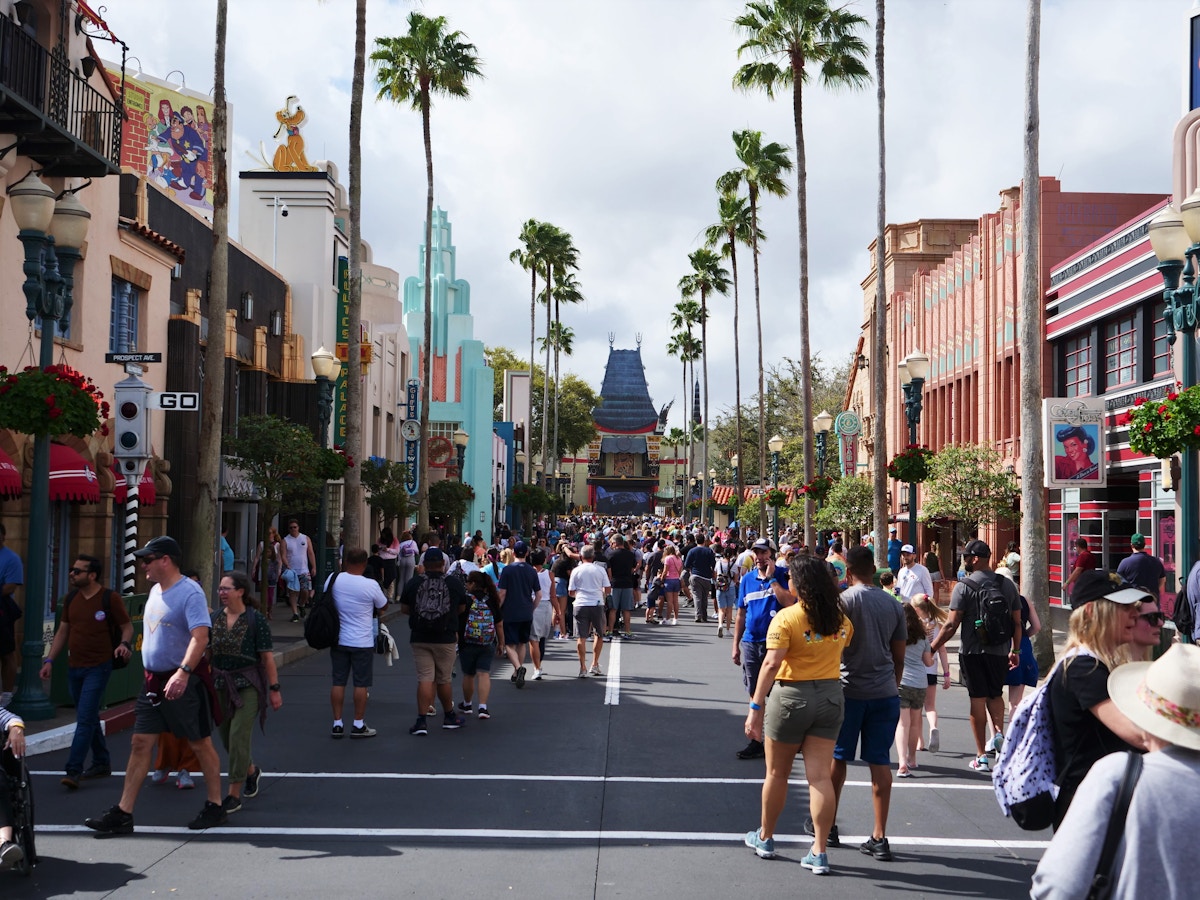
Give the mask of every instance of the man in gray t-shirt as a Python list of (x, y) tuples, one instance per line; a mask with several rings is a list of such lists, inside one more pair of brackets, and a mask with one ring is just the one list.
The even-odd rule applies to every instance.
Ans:
[[(872, 784), (874, 820), (870, 837), (859, 849), (881, 861), (890, 861), (892, 857), (885, 833), (891, 786), (890, 752), (900, 715), (898, 688), (903, 673), (907, 630), (902, 606), (893, 596), (872, 585), (875, 567), (872, 551), (865, 547), (855, 547), (846, 553), (847, 573), (851, 586), (840, 595), (855, 631), (842, 656), (842, 680), (845, 715), (834, 749), (831, 773), (835, 796), (835, 812), (847, 774), (847, 762), (853, 759), (861, 741), (859, 757), (869, 765)], [(835, 825), (829, 836), (830, 845), (840, 845)]]

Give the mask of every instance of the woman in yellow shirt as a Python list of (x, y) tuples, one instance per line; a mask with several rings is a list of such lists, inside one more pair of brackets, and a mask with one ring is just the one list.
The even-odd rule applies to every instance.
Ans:
[(825, 845), (835, 812), (834, 792), (830, 776), (833, 751), (844, 715), (844, 702), (839, 678), (842, 651), (853, 635), (853, 627), (842, 606), (830, 568), (817, 557), (799, 556), (789, 562), (791, 588), (800, 601), (776, 614), (767, 633), (767, 650), (745, 725), (747, 736), (764, 742), (767, 768), (762, 791), (760, 828), (747, 834), (745, 841), (762, 859), (775, 856), (773, 833), (785, 803), (789, 780), (796, 752), (802, 752), (815, 834), (811, 849), (800, 864), (820, 875), (829, 871)]

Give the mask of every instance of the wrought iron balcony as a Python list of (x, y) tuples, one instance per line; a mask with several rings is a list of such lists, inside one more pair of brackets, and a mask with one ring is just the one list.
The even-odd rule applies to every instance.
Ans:
[(50, 52), (6, 16), (0, 16), (0, 133), (13, 133), (18, 139), (18, 152), (35, 160), (43, 167), (45, 176), (101, 176), (118, 173), (123, 120), (121, 107), (93, 88), (72, 69), (62, 47)]

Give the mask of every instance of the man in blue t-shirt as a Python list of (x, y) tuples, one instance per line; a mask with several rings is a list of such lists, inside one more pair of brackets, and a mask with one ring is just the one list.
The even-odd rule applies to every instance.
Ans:
[(519, 689), (524, 687), (526, 671), (524, 660), (530, 638), (534, 610), (542, 598), (541, 584), (537, 571), (525, 561), (530, 547), (523, 541), (518, 541), (513, 548), (517, 560), (502, 569), (497, 585), (502, 609), (505, 652), (514, 669), (511, 679)]
[(1135, 532), (1130, 539), (1133, 552), (1118, 564), (1116, 572), (1130, 582), (1142, 588), (1155, 597), (1160, 599), (1165, 586), (1165, 569), (1161, 560), (1147, 552), (1145, 536)]
[[(742, 578), (739, 585), (732, 654), (733, 663), (742, 666), (744, 687), (753, 696), (766, 650), (766, 639), (771, 620), (780, 609), (795, 603), (794, 599), (780, 599), (775, 590), (776, 583), (786, 590), (789, 586), (788, 569), (775, 563), (775, 547), (768, 538), (760, 538), (751, 547), (756, 563)], [(745, 748), (737, 752), (738, 759), (762, 758), (765, 752), (762, 742), (751, 739)]]
[(887, 563), (893, 575), (897, 575), (902, 563), (901, 555), (903, 543), (897, 537), (897, 530), (894, 526), (889, 529), (889, 538), (887, 546)]
[(195, 670), (202, 665), (212, 622), (205, 596), (199, 584), (181, 574), (182, 552), (177, 542), (169, 536), (154, 538), (134, 554), (144, 567), (146, 578), (154, 583), (144, 609), (143, 665), (147, 676), (136, 702), (134, 730), (121, 799), (100, 816), (85, 820), (86, 827), (111, 835), (133, 833), (133, 807), (150, 768), (153, 747), (159, 734), (169, 732), (188, 741), (199, 762), (207, 793), (207, 804), (187, 827), (198, 830), (221, 825), (228, 821), (221, 795), (220, 760), (211, 740), (212, 720), (209, 691)]

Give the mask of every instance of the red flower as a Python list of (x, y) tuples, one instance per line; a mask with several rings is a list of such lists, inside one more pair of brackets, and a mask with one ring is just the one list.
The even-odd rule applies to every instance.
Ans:
[(1169, 392), (1167, 395), (1167, 401), (1174, 401), (1178, 399), (1178, 394), (1174, 392)]
[(1125, 426), (1129, 424), (1132, 418), (1129, 413), (1123, 413), (1117, 417), (1117, 424), (1120, 426)]
[(1163, 404), (1158, 407), (1159, 414), (1165, 414), (1168, 410), (1168, 406), (1165, 404)]
[(1143, 432), (1148, 433), (1152, 431), (1153, 427), (1153, 423), (1146, 423), (1143, 427)]
[(55, 408), (51, 408), (47, 414), (50, 419), (55, 419), (62, 415), (62, 410)]
[(1138, 406), (1142, 405), (1147, 402), (1147, 398), (1143, 397), (1137, 397), (1134, 401), (1134, 406)]
[(1192, 432), (1196, 435), (1200, 435), (1200, 425), (1196, 425)]

